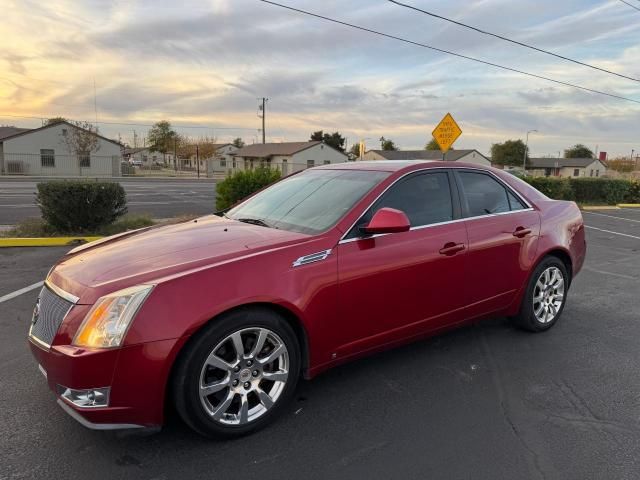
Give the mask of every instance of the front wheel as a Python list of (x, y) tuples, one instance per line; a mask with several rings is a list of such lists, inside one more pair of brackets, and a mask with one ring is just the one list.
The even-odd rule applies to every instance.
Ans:
[(564, 308), (568, 289), (568, 275), (564, 263), (556, 257), (549, 256), (545, 258), (538, 264), (530, 278), (524, 298), (518, 315), (513, 318), (516, 324), (522, 328), (534, 332), (541, 332), (549, 329), (557, 322)]
[(275, 312), (263, 309), (248, 309), (232, 312), (215, 320), (188, 345), (187, 349), (178, 362), (174, 376), (173, 391), (176, 407), (183, 420), (196, 431), (207, 436), (237, 436), (246, 434), (264, 426), (275, 417), (294, 393), (300, 370), (300, 350), (295, 334), (287, 322)]

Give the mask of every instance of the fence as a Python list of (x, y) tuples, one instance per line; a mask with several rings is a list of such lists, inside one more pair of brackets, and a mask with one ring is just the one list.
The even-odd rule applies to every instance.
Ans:
[(314, 160), (308, 160), (304, 163), (295, 163), (282, 159), (275, 161), (260, 159), (244, 159), (231, 157), (206, 159), (179, 159), (175, 162), (148, 162), (123, 160), (121, 156), (75, 155), (9, 153), (0, 154), (1, 175), (8, 175), (66, 177), (117, 177), (124, 176), (157, 177), (205, 177), (221, 179), (236, 172), (253, 169), (262, 166), (280, 170), (283, 176), (318, 165)]

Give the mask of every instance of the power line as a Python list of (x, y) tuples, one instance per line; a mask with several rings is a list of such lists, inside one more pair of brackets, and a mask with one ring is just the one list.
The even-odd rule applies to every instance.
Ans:
[(619, 0), (623, 3), (639, 11), (640, 11), (640, 8), (624, 0)]
[[(182, 125), (172, 124), (172, 127), (179, 128), (192, 128), (199, 129), (222, 130), (248, 130), (252, 131), (256, 130), (255, 128), (239, 127), (224, 127), (200, 125)], [(0, 114), (0, 118), (15, 118), (34, 119), (41, 120), (56, 117), (56, 115), (32, 116), (26, 116), (6, 114)], [(99, 121), (93, 123), (109, 125), (130, 126), (140, 126), (153, 127), (153, 124), (132, 123), (122, 122), (115, 122)], [(74, 120), (73, 118), (68, 120)]]
[(494, 63), (458, 53), (389, 34), (321, 15), (279, 3), (269, 0), (257, 0), (261, 2), (293, 11), (334, 23), (353, 28), (387, 38), (450, 55), (491, 66), (508, 71), (548, 81), (554, 83), (618, 99), (640, 104), (640, 100), (630, 98), (594, 89), (536, 74)]
[(489, 32), (473, 26), (448, 18), (420, 8), (394, 0), (388, 0), (389, 2), (401, 7), (413, 10), (454, 24), (477, 32), (482, 34), (490, 36), (539, 52), (553, 56), (560, 59), (596, 70), (640, 83), (640, 79), (632, 77), (622, 74), (600, 67), (577, 60), (531, 45), (496, 34)]

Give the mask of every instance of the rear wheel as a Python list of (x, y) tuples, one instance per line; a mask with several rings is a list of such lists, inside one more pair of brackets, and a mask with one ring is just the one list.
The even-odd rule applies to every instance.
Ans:
[(274, 418), (294, 393), (300, 370), (300, 350), (295, 334), (287, 322), (275, 312), (265, 309), (242, 309), (228, 314), (215, 320), (189, 344), (176, 366), (173, 382), (173, 393), (177, 410), (186, 423), (201, 434), (209, 436), (237, 436), (246, 434), (264, 426)]
[(563, 262), (556, 257), (550, 256), (543, 259), (538, 265), (531, 276), (519, 313), (514, 319), (517, 325), (524, 329), (535, 332), (545, 331), (552, 327), (558, 320), (564, 308), (569, 284), (567, 271)]

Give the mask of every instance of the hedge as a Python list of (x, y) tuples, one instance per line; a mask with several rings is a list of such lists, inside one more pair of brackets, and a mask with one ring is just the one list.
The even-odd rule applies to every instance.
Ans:
[(40, 208), (43, 220), (56, 231), (76, 233), (91, 232), (111, 224), (127, 212), (125, 191), (119, 183), (101, 181), (80, 180), (76, 181), (51, 181), (37, 184), (36, 202)]
[(605, 204), (614, 205), (618, 203), (640, 203), (640, 184), (634, 180), (603, 178), (567, 178), (545, 177), (525, 177), (524, 180), (552, 199), (571, 200), (584, 204)]
[(281, 171), (267, 167), (259, 167), (251, 170), (241, 170), (229, 176), (216, 186), (216, 209), (220, 211), (228, 208), (255, 192), (268, 185), (278, 180), (281, 176)]

